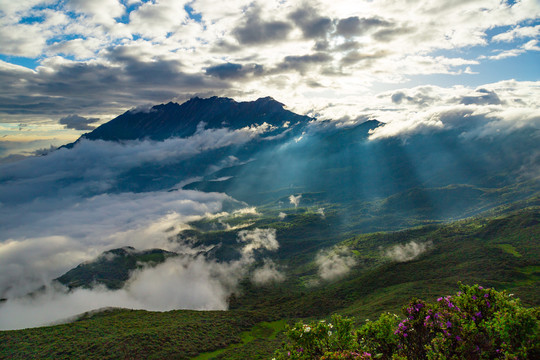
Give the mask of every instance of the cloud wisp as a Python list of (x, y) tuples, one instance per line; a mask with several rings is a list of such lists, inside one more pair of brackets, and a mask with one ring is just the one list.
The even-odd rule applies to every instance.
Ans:
[(349, 248), (341, 246), (342, 247), (335, 247), (331, 249), (322, 251), (318, 253), (315, 259), (315, 263), (318, 267), (318, 274), (322, 280), (331, 281), (341, 278), (350, 272), (351, 268), (357, 264), (357, 260), (351, 252)]
[(405, 262), (413, 260), (428, 250), (433, 246), (433, 242), (429, 241), (422, 243), (412, 241), (405, 244), (400, 244), (393, 246), (388, 249), (384, 250), (384, 256), (389, 258), (393, 261), (398, 262)]
[[(219, 262), (186, 248), (188, 244), (176, 244), (170, 243), (168, 247), (184, 253), (182, 256), (168, 258), (165, 262), (154, 267), (146, 267), (135, 271), (122, 289), (113, 291), (100, 286), (89, 289), (77, 289), (70, 291), (57, 284), (51, 287), (48, 282), (45, 289), (30, 297), (9, 298), (5, 303), (0, 304), (0, 329), (14, 329), (45, 325), (56, 322), (68, 320), (84, 312), (106, 307), (117, 307), (163, 311), (178, 309), (213, 310), (226, 310), (228, 306), (228, 297), (235, 291), (240, 280), (249, 274), (249, 270), (255, 262), (254, 251), (273, 251), (279, 246), (273, 229), (255, 229), (250, 231), (244, 230), (238, 233), (239, 242), (243, 244), (241, 251), (242, 255), (240, 259), (228, 262)], [(257, 286), (284, 281), (284, 275), (271, 260), (264, 259), (262, 266), (254, 269), (250, 277)]]

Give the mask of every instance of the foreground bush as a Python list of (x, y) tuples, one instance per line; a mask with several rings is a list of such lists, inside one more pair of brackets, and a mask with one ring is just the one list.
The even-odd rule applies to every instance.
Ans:
[(288, 329), (287, 336), (289, 341), (276, 355), (275, 359), (316, 359), (323, 360), (346, 359), (457, 359), (536, 359), (540, 358), (539, 308), (524, 308), (518, 299), (509, 294), (477, 286), (468, 286), (460, 284), (460, 291), (454, 296), (439, 297), (435, 303), (428, 303), (414, 298), (403, 310), (404, 318), (400, 320), (398, 316), (393, 314), (382, 314), (378, 320), (366, 323), (358, 329), (353, 329), (353, 320), (336, 316), (329, 322), (322, 321), (305, 324), (299, 323)]

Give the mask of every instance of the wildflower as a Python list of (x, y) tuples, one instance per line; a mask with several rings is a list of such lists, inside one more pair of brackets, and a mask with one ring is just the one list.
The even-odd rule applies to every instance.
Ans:
[(486, 293), (484, 296), (484, 298), (488, 298), (489, 296), (490, 295)]
[(482, 290), (484, 288), (482, 286), (478, 286), (480, 287), (478, 288)]
[(461, 337), (460, 336), (456, 336), (456, 340), (458, 341), (462, 341)]
[(474, 300), (476, 300), (476, 296), (473, 295), (472, 298)]
[(309, 333), (311, 331), (311, 327), (307, 326), (304, 327), (304, 332)]
[(490, 302), (488, 301), (486, 301), (486, 304), (489, 309), (491, 306)]
[(453, 327), (452, 326), (452, 324), (449, 320), (446, 324), (447, 328)]
[(333, 325), (330, 323), (328, 324), (329, 328), (333, 328)]
[(328, 331), (328, 336), (332, 336), (332, 332), (330, 331)]

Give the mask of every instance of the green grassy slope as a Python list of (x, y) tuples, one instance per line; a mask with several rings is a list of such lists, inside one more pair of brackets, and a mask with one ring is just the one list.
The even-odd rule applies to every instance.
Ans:
[[(361, 319), (377, 317), (383, 311), (397, 311), (413, 296), (433, 300), (437, 295), (455, 293), (458, 280), (468, 284), (476, 283), (515, 293), (527, 305), (540, 305), (540, 246), (540, 206), (530, 206), (536, 202), (526, 201), (520, 204), (508, 205), (491, 211), (488, 217), (479, 217), (446, 224), (424, 226), (397, 232), (383, 232), (336, 238), (326, 244), (344, 246), (357, 261), (347, 276), (335, 281), (319, 281), (319, 285), (307, 286), (317, 278), (317, 267), (312, 261), (320, 246), (314, 246), (301, 252), (293, 246), (293, 238), (280, 239), (282, 255), (281, 265), (286, 266), (287, 281), (258, 288), (246, 280), (238, 293), (231, 297), (229, 312), (209, 312), (177, 311), (162, 313), (140, 311), (116, 310), (91, 316), (75, 323), (44, 328), (0, 332), (0, 358), (22, 359), (31, 358), (156, 358), (189, 358), (204, 353), (201, 358), (242, 359), (268, 358), (280, 339), (275, 328), (261, 321), (293, 321), (298, 318), (325, 317), (335, 312), (356, 316)], [(289, 216), (282, 221), (267, 214), (256, 218), (257, 226), (264, 225), (278, 229), (289, 228), (300, 237), (303, 228), (312, 229), (313, 211), (305, 209)], [(391, 261), (383, 255), (387, 249), (398, 244), (406, 244), (412, 241), (431, 244), (424, 253), (412, 260), (401, 262)], [(203, 238), (228, 233), (222, 230), (196, 233)], [(319, 222), (333, 222), (331, 210), (324, 219), (319, 216)], [(325, 244), (324, 236), (319, 235), (319, 245)], [(324, 233), (325, 226), (319, 225), (318, 231)], [(230, 242), (235, 241), (232, 231)]]
[(260, 320), (256, 314), (245, 312), (204, 311), (206, 312), (187, 311), (151, 312), (136, 310), (127, 310), (115, 309), (88, 316), (74, 323), (16, 331), (0, 331), (0, 359), (77, 359), (81, 358), (92, 359), (189, 359), (201, 353), (215, 350), (241, 341), (241, 332), (249, 329)]

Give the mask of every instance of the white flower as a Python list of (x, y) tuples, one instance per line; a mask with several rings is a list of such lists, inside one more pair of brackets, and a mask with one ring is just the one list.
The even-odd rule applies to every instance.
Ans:
[(328, 336), (332, 336), (332, 331), (328, 331)]
[(307, 326), (304, 328), (304, 332), (308, 333), (309, 332), (311, 331), (311, 327)]

